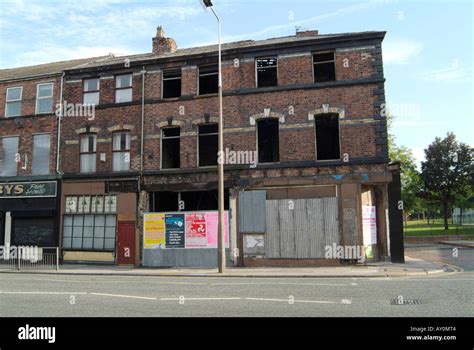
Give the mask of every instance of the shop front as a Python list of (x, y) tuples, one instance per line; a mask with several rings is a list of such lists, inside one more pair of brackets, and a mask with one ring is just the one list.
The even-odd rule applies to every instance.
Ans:
[(56, 247), (58, 244), (58, 224), (57, 220), (58, 206), (57, 181), (32, 181), (30, 182), (10, 182), (0, 183), (0, 245), (23, 246)]
[(136, 228), (136, 216), (137, 204), (136, 181), (101, 181), (79, 182), (71, 180), (64, 180), (62, 187), (62, 194), (63, 198), (61, 210), (61, 246), (63, 261), (71, 263), (93, 263), (125, 265), (134, 265), (138, 263)]

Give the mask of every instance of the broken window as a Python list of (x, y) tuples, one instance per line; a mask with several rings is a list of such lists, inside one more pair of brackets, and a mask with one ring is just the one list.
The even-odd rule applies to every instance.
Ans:
[(199, 68), (199, 95), (213, 94), (218, 93), (218, 67), (216, 64), (211, 66), (203, 66)]
[(214, 124), (207, 124), (199, 125), (198, 153), (199, 166), (210, 166), (217, 165), (218, 139), (218, 123)]
[(323, 53), (317, 53), (313, 55), (314, 77), (314, 82), (318, 82), (335, 81), (335, 67), (334, 52), (327, 52)]
[(181, 69), (172, 69), (168, 70), (163, 70), (163, 87), (162, 89), (163, 93), (163, 98), (175, 98), (181, 96)]
[(268, 58), (260, 58), (256, 60), (257, 80), (257, 87), (264, 87), (277, 86), (277, 57), (270, 57)]
[(340, 159), (339, 129), (339, 118), (338, 114), (327, 114), (323, 115), (315, 116), (316, 140), (316, 147), (317, 160), (329, 160)]
[(180, 127), (162, 128), (161, 151), (161, 169), (167, 169), (180, 168)]
[(258, 159), (259, 163), (264, 163), (279, 162), (279, 123), (278, 119), (265, 119), (257, 121), (258, 148)]

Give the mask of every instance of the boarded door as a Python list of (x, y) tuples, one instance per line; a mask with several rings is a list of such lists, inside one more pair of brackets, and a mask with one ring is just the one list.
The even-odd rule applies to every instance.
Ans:
[(117, 256), (117, 265), (135, 265), (135, 222), (118, 222), (118, 233)]
[(265, 255), (269, 258), (324, 258), (325, 247), (334, 243), (339, 245), (339, 236), (337, 210), (337, 197), (324, 198), (286, 200), (266, 200), (266, 219), (267, 227), (265, 235)]

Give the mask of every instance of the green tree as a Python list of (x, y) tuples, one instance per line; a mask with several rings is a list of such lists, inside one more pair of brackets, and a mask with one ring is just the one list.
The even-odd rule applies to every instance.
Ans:
[(466, 194), (472, 184), (472, 176), (473, 150), (467, 145), (463, 143), (457, 142), (454, 133), (448, 133), (444, 140), (438, 137), (425, 150), (425, 160), (421, 165), (421, 177), (424, 183), (425, 193), (426, 197), (438, 202), (442, 208), (445, 230), (448, 230), (449, 207), (453, 204), (456, 197)]
[[(395, 143), (395, 136), (389, 132), (388, 135), (388, 143), (389, 157), (392, 162), (396, 161), (400, 162), (401, 194), (401, 198), (403, 202), (404, 219), (406, 223), (407, 216), (422, 205), (421, 199), (418, 195), (422, 186), (422, 181), (416, 165), (416, 161), (410, 149), (404, 146), (397, 146)], [(391, 131), (392, 124), (394, 117), (389, 115), (387, 117), (388, 130)]]

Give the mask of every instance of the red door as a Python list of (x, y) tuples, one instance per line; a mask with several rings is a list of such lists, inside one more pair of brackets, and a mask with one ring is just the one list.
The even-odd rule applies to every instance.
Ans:
[(135, 222), (118, 222), (118, 233), (117, 256), (117, 265), (135, 265)]

